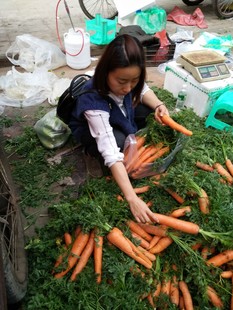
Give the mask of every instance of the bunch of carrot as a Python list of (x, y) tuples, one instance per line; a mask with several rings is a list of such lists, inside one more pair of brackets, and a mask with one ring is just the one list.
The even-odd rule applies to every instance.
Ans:
[[(96, 278), (97, 283), (101, 283), (102, 267), (102, 260), (103, 240), (103, 236), (99, 235), (97, 229), (93, 229), (93, 230), (87, 233), (82, 231), (80, 226), (75, 230), (73, 242), (70, 234), (66, 232), (64, 235), (65, 246), (65, 250), (58, 258), (55, 264), (53, 272), (54, 277), (58, 279), (63, 277), (72, 270), (72, 273), (70, 279), (71, 281), (75, 281), (78, 275), (80, 274), (87, 264), (90, 257), (92, 254), (94, 257), (94, 267)], [(63, 270), (56, 273), (58, 268)], [(67, 243), (67, 239), (69, 240)]]
[(146, 144), (146, 140), (145, 136), (135, 136), (136, 142), (137, 143), (131, 144), (124, 150), (124, 162), (126, 169), (128, 173), (133, 179), (137, 179), (153, 175), (154, 173), (153, 168), (153, 164), (157, 159), (161, 158), (164, 154), (168, 153), (170, 149), (169, 146), (165, 146), (162, 141), (154, 145), (150, 144)]

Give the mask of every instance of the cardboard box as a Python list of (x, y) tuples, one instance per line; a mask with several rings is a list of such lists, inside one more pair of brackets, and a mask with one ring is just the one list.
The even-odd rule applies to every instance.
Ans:
[(164, 85), (164, 88), (172, 93), (174, 97), (177, 97), (178, 93), (182, 89), (183, 84), (187, 84), (187, 97), (185, 105), (189, 108), (193, 108), (195, 113), (200, 117), (204, 117), (208, 115), (213, 105), (219, 96), (229, 89), (233, 89), (233, 75), (229, 78), (208, 82), (203, 83), (199, 83), (190, 73), (181, 67), (181, 65), (176, 63), (176, 61), (172, 61), (167, 64), (166, 69)]

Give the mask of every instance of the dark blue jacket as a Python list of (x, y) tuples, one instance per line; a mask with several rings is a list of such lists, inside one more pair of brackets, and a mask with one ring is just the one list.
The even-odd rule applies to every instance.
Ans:
[[(124, 104), (127, 114), (126, 118), (113, 99), (109, 98), (103, 98), (96, 92), (91, 91), (83, 94), (76, 100), (76, 104), (73, 110), (71, 120), (69, 126), (74, 136), (79, 143), (80, 141), (80, 137), (87, 132), (88, 128), (87, 122), (83, 114), (87, 110), (102, 110), (108, 112), (110, 115), (110, 125), (114, 128), (119, 128), (127, 136), (136, 132), (137, 131), (137, 127), (134, 120), (134, 109), (132, 105), (132, 94), (130, 93), (125, 96), (124, 100)], [(85, 84), (84, 89), (88, 89), (93, 90), (92, 78)]]

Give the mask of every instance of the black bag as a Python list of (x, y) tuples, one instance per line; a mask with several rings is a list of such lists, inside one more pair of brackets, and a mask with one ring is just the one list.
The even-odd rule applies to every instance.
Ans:
[(83, 90), (82, 91), (84, 84), (92, 77), (86, 74), (80, 74), (76, 76), (72, 79), (69, 89), (68, 87), (60, 97), (57, 106), (57, 117), (62, 120), (65, 124), (69, 124), (69, 123), (71, 116), (77, 97), (82, 94), (89, 92), (94, 92), (94, 90)]

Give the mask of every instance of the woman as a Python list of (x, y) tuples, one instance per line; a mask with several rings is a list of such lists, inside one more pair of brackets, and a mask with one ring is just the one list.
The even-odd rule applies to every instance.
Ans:
[(154, 116), (157, 121), (162, 123), (161, 116), (168, 113), (166, 106), (159, 100), (151, 89), (146, 85), (145, 80), (146, 72), (144, 51), (142, 46), (138, 40), (131, 36), (124, 34), (115, 38), (106, 48), (102, 56), (97, 65), (93, 78), (86, 83), (84, 88), (91, 91), (80, 96), (72, 114), (72, 118), (69, 126), (75, 138), (84, 145), (87, 154), (97, 157), (99, 155), (103, 158), (105, 166), (109, 168), (115, 180), (123, 193), (125, 198), (129, 204), (132, 213), (137, 222), (156, 222), (157, 220), (154, 214), (142, 200), (135, 194), (123, 162), (124, 156), (122, 152), (123, 150), (126, 137), (130, 134), (134, 134), (139, 129), (145, 126), (145, 120), (149, 113), (154, 112)]

